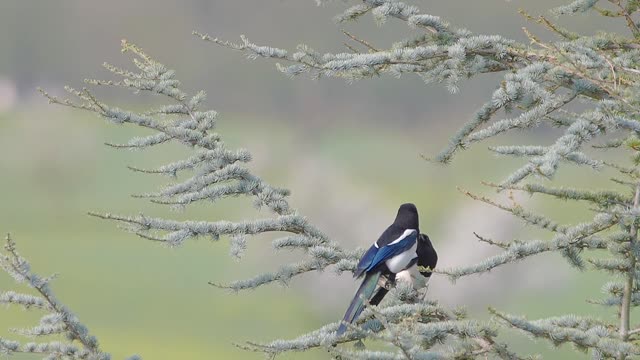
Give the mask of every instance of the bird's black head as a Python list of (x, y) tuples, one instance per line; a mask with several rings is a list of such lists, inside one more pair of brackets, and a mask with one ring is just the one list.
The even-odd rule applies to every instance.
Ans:
[(415, 205), (411, 203), (406, 203), (401, 205), (397, 213), (394, 223), (394, 225), (398, 226), (405, 229), (414, 229), (419, 230), (419, 220), (418, 213), (417, 209)]

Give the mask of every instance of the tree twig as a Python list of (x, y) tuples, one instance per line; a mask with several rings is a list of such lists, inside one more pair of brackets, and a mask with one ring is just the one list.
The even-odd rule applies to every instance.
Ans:
[[(629, 254), (630, 266), (630, 271), (628, 271), (620, 308), (620, 327), (619, 332), (620, 336), (624, 341), (628, 340), (630, 333), (630, 310), (631, 306), (634, 283), (636, 263), (637, 260), (635, 256), (634, 249), (637, 243), (637, 239), (638, 229), (636, 223), (636, 219), (634, 219), (630, 229), (630, 250)], [(640, 182), (636, 187), (633, 205), (633, 210), (636, 211), (639, 209), (640, 201)]]

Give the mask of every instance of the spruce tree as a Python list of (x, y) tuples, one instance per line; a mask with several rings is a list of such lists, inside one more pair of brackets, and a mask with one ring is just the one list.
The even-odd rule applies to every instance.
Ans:
[[(558, 25), (552, 16), (523, 14), (536, 30), (523, 29), (530, 42), (522, 43), (496, 35), (482, 35), (451, 25), (438, 17), (421, 12), (417, 7), (393, 0), (363, 0), (336, 17), (337, 22), (354, 21), (370, 13), (380, 23), (399, 20), (411, 28), (414, 34), (386, 49), (376, 48), (371, 40), (347, 34), (352, 41), (345, 53), (321, 53), (304, 44), (292, 52), (271, 46), (256, 45), (243, 36), (237, 44), (194, 31), (202, 40), (246, 53), (251, 58), (270, 58), (279, 61), (277, 69), (292, 77), (308, 74), (311, 78), (338, 77), (351, 81), (388, 74), (395, 76), (415, 73), (427, 83), (442, 83), (454, 94), (462, 80), (492, 72), (502, 76), (489, 98), (451, 138), (449, 144), (430, 161), (453, 165), (455, 154), (478, 143), (514, 131), (534, 131), (542, 126), (557, 129), (559, 135), (541, 144), (515, 144), (488, 147), (495, 154), (520, 158), (523, 164), (504, 179), (482, 179), (490, 190), (521, 192), (581, 204), (592, 213), (589, 219), (575, 224), (562, 224), (513, 202), (505, 204), (484, 195), (463, 191), (470, 197), (508, 212), (521, 221), (549, 232), (549, 238), (492, 240), (477, 234), (476, 239), (500, 249), (500, 253), (477, 264), (456, 268), (430, 270), (453, 279), (484, 273), (501, 266), (544, 253), (559, 253), (576, 269), (595, 269), (611, 276), (603, 288), (607, 296), (589, 301), (610, 308), (618, 319), (568, 315), (533, 320), (491, 308), (492, 322), (468, 318), (464, 311), (433, 302), (408, 285), (398, 284), (384, 304), (368, 307), (344, 337), (336, 337), (337, 321), (290, 340), (275, 340), (268, 344), (244, 343), (240, 347), (270, 355), (321, 348), (337, 359), (456, 359), (489, 358), (519, 359), (530, 357), (511, 350), (497, 335), (515, 329), (556, 345), (568, 343), (595, 359), (627, 359), (639, 356), (640, 329), (631, 320), (632, 309), (640, 303), (638, 256), (640, 252), (637, 236), (640, 199), (640, 112), (639, 89), (640, 31), (636, 22), (640, 5), (636, 0), (578, 0), (551, 11), (555, 17), (592, 12), (627, 25), (624, 33), (577, 34)], [(268, 232), (287, 233), (273, 242), (274, 250), (291, 249), (300, 254), (300, 260), (249, 279), (212, 285), (238, 292), (277, 282), (283, 283), (306, 272), (329, 270), (351, 273), (363, 249), (344, 249), (289, 204), (288, 190), (268, 184), (244, 165), (252, 159), (246, 149), (228, 150), (221, 135), (213, 132), (217, 118), (215, 111), (202, 109), (205, 93), (187, 94), (172, 71), (126, 40), (122, 49), (131, 55), (135, 71), (104, 64), (116, 80), (86, 80), (87, 85), (125, 87), (137, 93), (151, 93), (166, 101), (166, 105), (143, 112), (122, 109), (99, 100), (89, 88), (66, 88), (72, 98), (63, 100), (43, 92), (50, 102), (92, 112), (116, 124), (129, 124), (147, 129), (151, 135), (133, 138), (126, 144), (108, 144), (114, 148), (144, 150), (176, 142), (187, 148), (191, 155), (158, 168), (130, 167), (133, 171), (170, 177), (172, 181), (159, 191), (137, 195), (152, 202), (186, 210), (194, 203), (215, 202), (228, 197), (250, 197), (263, 212), (265, 218), (240, 221), (179, 221), (168, 218), (92, 213), (96, 217), (116, 221), (143, 239), (178, 247), (194, 237), (230, 238), (233, 256), (241, 256), (251, 236)], [(48, 309), (67, 321), (41, 324), (43, 334), (70, 332), (71, 345), (80, 347), (69, 358), (104, 358), (101, 351), (67, 309), (49, 300), (49, 290), (39, 290), (40, 280), (33, 282), (10, 241), (7, 256), (0, 258), (1, 267), (40, 292), (39, 299), (7, 292), (0, 296), (1, 302)], [(579, 189), (554, 179), (562, 163), (592, 169), (594, 177), (611, 177), (606, 187)], [(9, 353), (39, 348), (0, 339), (0, 350)], [(55, 359), (63, 350), (45, 346), (43, 351)], [(537, 32), (550, 31), (554, 40), (542, 40)]]

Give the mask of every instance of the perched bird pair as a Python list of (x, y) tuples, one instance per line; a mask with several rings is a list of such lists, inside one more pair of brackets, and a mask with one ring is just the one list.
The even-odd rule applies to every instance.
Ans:
[[(347, 329), (348, 324), (352, 324), (364, 309), (366, 302), (372, 305), (376, 305), (380, 303), (399, 274), (415, 266), (434, 269), (437, 262), (437, 255), (428, 236), (420, 233), (418, 213), (415, 204), (407, 203), (400, 206), (393, 224), (389, 226), (361, 258), (354, 273), (355, 278), (365, 277), (361, 284), (345, 314), (342, 322), (337, 331), (337, 335), (342, 335)], [(428, 279), (431, 275), (431, 271), (420, 271), (421, 275)]]

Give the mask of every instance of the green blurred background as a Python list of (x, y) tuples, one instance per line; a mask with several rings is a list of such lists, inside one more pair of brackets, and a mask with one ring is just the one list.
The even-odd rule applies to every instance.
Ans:
[[(500, 239), (548, 237), (508, 216), (462, 196), (456, 186), (493, 194), (480, 186), (480, 180), (499, 181), (518, 165), (518, 161), (491, 156), (484, 143), (463, 154), (448, 168), (422, 161), (419, 154), (433, 155), (490, 94), (499, 78), (491, 75), (462, 84), (460, 94), (452, 95), (441, 87), (424, 85), (418, 77), (372, 79), (349, 84), (337, 79), (289, 79), (277, 72), (269, 61), (250, 61), (241, 54), (205, 43), (190, 35), (193, 29), (235, 41), (242, 33), (255, 43), (290, 48), (303, 42), (321, 51), (344, 51), (341, 26), (382, 48), (410, 34), (411, 30), (395, 20), (379, 27), (368, 16), (358, 24), (335, 25), (330, 19), (345, 7), (341, 2), (318, 8), (313, 0), (180, 1), (63, 1), (2, 0), (0, 10), (0, 231), (12, 233), (22, 252), (40, 274), (59, 273), (53, 286), (59, 298), (73, 309), (115, 359), (136, 353), (147, 359), (263, 358), (235, 348), (232, 343), (294, 337), (340, 317), (356, 286), (350, 277), (329, 273), (305, 275), (284, 288), (275, 285), (240, 294), (230, 294), (207, 285), (207, 281), (224, 282), (275, 269), (280, 262), (294, 260), (297, 254), (273, 254), (267, 236), (251, 239), (246, 257), (238, 263), (228, 256), (228, 242), (192, 241), (177, 249), (168, 249), (119, 230), (115, 225), (85, 215), (92, 210), (131, 214), (144, 213), (174, 218), (233, 219), (256, 215), (248, 200), (227, 201), (178, 213), (131, 198), (129, 194), (155, 190), (167, 179), (132, 173), (124, 165), (150, 167), (180, 158), (181, 150), (172, 147), (148, 153), (115, 151), (102, 145), (105, 141), (122, 141), (141, 132), (134, 128), (112, 126), (93, 115), (50, 106), (34, 91), (38, 85), (58, 95), (65, 84), (80, 86), (85, 77), (108, 77), (100, 65), (104, 61), (125, 66), (127, 59), (119, 53), (120, 39), (126, 38), (140, 45), (157, 59), (177, 71), (185, 89), (208, 91), (207, 105), (221, 113), (218, 130), (231, 146), (244, 147), (254, 153), (253, 171), (274, 184), (292, 189), (291, 203), (345, 247), (368, 246), (392, 219), (400, 202), (415, 201), (421, 213), (422, 228), (435, 241), (443, 268), (479, 260), (494, 252), (473, 239), (472, 231)], [(542, 256), (451, 284), (442, 276), (433, 279), (430, 296), (452, 306), (466, 305), (472, 314), (485, 318), (487, 305), (536, 318), (566, 313), (597, 314), (612, 320), (615, 314), (586, 303), (585, 298), (599, 296), (603, 275), (574, 271), (557, 256)], [(523, 41), (522, 25), (546, 36), (535, 24), (526, 24), (516, 11), (522, 7), (537, 15), (563, 1), (450, 1), (414, 1), (421, 9), (477, 32), (500, 33)], [(517, 197), (522, 203), (550, 213), (557, 220), (576, 222), (590, 214), (574, 205)], [(543, 353), (548, 358), (582, 358), (580, 354), (515, 335), (507, 339), (522, 351)], [(6, 329), (34, 324), (39, 314), (12, 308), (0, 309), (0, 336), (17, 337)], [(575, 31), (620, 30), (624, 28), (587, 15), (559, 20)], [(565, 168), (557, 181), (595, 187), (602, 182), (583, 169)], [(113, 104), (141, 108), (150, 100), (121, 91), (104, 91), (99, 94)], [(555, 131), (543, 128), (535, 134), (517, 134), (501, 139), (501, 143), (548, 143)], [(0, 273), (0, 290), (24, 290)], [(288, 358), (327, 359), (322, 351), (284, 356)]]

